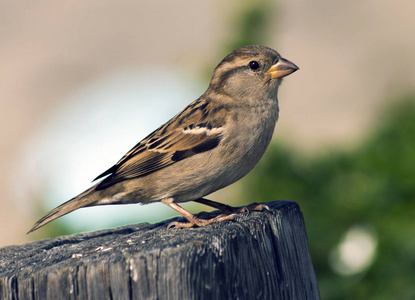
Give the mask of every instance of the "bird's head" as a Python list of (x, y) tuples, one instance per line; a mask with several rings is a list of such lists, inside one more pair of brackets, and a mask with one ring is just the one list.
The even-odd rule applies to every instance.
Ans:
[(298, 70), (298, 67), (293, 63), (281, 57), (279, 53), (273, 49), (261, 46), (252, 45), (239, 48), (235, 50), (223, 59), (215, 69), (214, 74), (209, 89), (217, 93), (239, 99), (245, 98), (256, 99), (263, 97), (272, 97), (277, 95), (278, 87), (284, 77)]

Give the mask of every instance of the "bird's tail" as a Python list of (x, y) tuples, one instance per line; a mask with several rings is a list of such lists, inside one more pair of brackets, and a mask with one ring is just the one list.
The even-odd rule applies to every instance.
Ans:
[(81, 207), (90, 206), (99, 199), (98, 193), (94, 190), (96, 186), (94, 186), (79, 195), (66, 202), (59, 206), (55, 208), (49, 212), (34, 224), (34, 226), (26, 233), (28, 234), (36, 230), (50, 222)]

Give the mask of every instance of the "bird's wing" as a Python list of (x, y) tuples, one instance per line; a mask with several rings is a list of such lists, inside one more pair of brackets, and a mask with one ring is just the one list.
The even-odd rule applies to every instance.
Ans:
[(97, 187), (97, 189), (103, 189), (118, 182), (129, 179), (145, 176), (196, 154), (211, 150), (220, 143), (228, 109), (224, 106), (212, 108), (210, 102), (206, 100), (199, 99), (191, 104), (167, 123), (159, 128), (144, 139), (128, 152), (119, 162), (96, 178), (95, 180), (108, 175)]

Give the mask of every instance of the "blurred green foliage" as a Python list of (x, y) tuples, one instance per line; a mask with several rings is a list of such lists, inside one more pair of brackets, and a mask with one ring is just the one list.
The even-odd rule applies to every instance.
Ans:
[[(385, 110), (379, 117), (378, 125), (361, 146), (352, 151), (333, 150), (328, 156), (305, 159), (286, 146), (271, 146), (253, 173), (249, 176), (243, 194), (245, 203), (262, 202), (279, 199), (289, 199), (298, 202), (304, 214), (312, 259), (317, 276), (322, 299), (415, 299), (415, 240), (414, 236), (415, 222), (415, 93), (403, 97), (398, 104)], [(339, 243), (345, 232), (352, 227), (361, 225), (373, 228), (378, 239), (377, 251), (373, 263), (366, 271), (350, 276), (337, 275), (332, 269), (329, 262), (330, 253)]]

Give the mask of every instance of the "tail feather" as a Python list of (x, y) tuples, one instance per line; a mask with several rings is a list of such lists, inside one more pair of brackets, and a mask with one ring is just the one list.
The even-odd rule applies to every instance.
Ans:
[(89, 206), (98, 200), (97, 194), (94, 194), (95, 190), (95, 186), (94, 186), (79, 195), (75, 197), (55, 208), (49, 212), (35, 223), (34, 226), (26, 233), (28, 234), (36, 230), (50, 222), (77, 209), (82, 207)]

